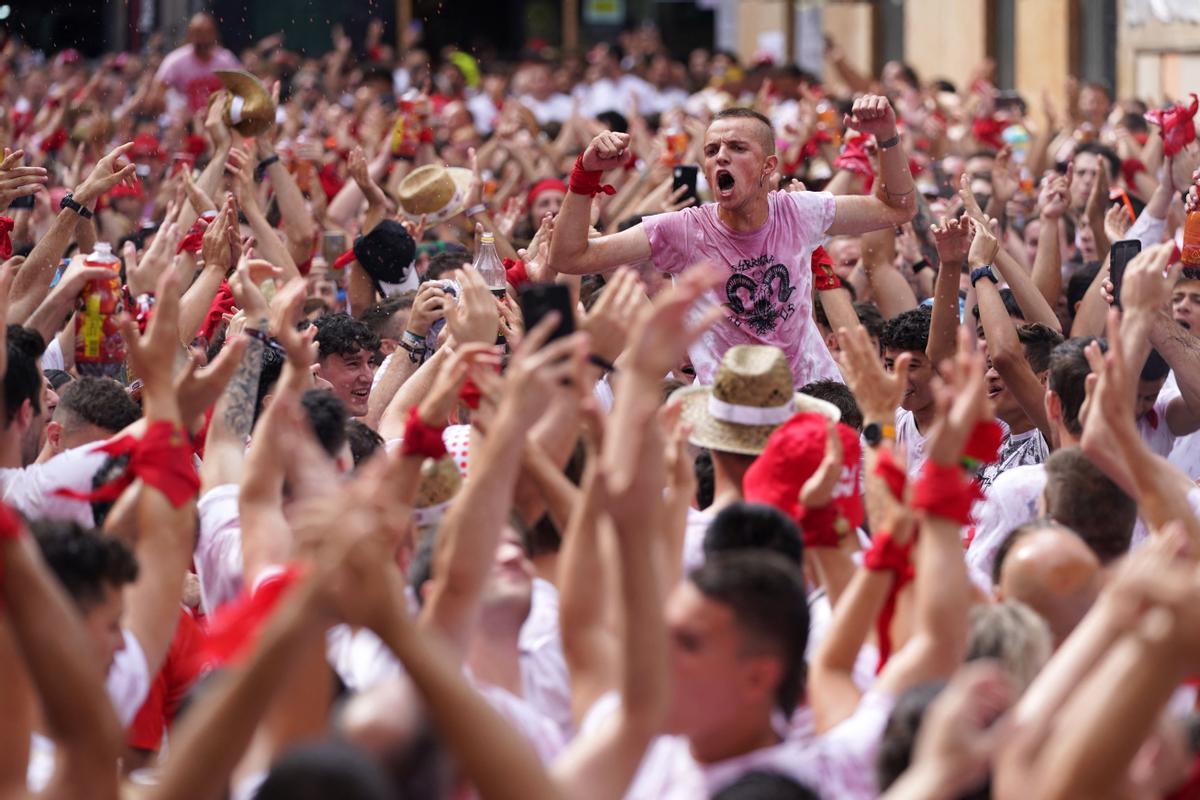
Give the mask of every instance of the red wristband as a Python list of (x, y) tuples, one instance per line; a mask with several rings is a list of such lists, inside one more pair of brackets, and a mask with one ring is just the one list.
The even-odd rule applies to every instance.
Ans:
[(1003, 428), (994, 420), (985, 420), (976, 423), (964, 447), (964, 451), (961, 459), (966, 469), (973, 470), (983, 464), (991, 464), (997, 462), (999, 450), (1003, 439)]
[(471, 378), (467, 378), (464, 383), (460, 393), (460, 399), (462, 403), (472, 410), (478, 410), (482, 399), (482, 393), (477, 384)]
[(598, 194), (615, 195), (616, 189), (610, 185), (601, 184), (602, 171), (596, 170), (586, 170), (583, 166), (583, 157), (581, 153), (573, 167), (569, 179), (568, 187), (570, 192), (594, 197)]
[(415, 406), (410, 409), (406, 425), (401, 450), (402, 456), (417, 455), (440, 460), (447, 452), (442, 434), (444, 429), (432, 426), (426, 423), (421, 419)]
[(912, 507), (916, 510), (921, 510), (930, 515), (950, 520), (965, 526), (970, 523), (972, 505), (983, 496), (976, 481), (966, 479), (960, 466), (942, 466), (928, 460), (923, 467), (914, 489)]
[(524, 261), (520, 259), (514, 259), (506, 257), (501, 260), (505, 268), (507, 282), (512, 285), (515, 289), (519, 289), (530, 281)]
[(887, 449), (880, 449), (878, 453), (874, 473), (885, 482), (893, 496), (899, 500), (903, 500), (907, 482), (907, 474), (895, 459), (891, 451)]
[(902, 545), (896, 542), (889, 531), (884, 530), (875, 534), (872, 539), (871, 546), (864, 552), (863, 565), (868, 571), (881, 572), (892, 572), (899, 576), (912, 570), (911, 557), (912, 541)]

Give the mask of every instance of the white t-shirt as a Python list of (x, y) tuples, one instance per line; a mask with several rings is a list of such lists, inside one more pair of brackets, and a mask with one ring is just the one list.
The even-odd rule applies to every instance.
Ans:
[(1165, 458), (1169, 456), (1174, 446), (1176, 438), (1171, 432), (1166, 420), (1166, 410), (1173, 397), (1178, 396), (1178, 390), (1168, 391), (1165, 383), (1151, 411), (1136, 420), (1139, 433), (1144, 441), (1152, 452)]
[(0, 469), (0, 486), (4, 501), (31, 519), (72, 520), (87, 528), (94, 528), (95, 522), (90, 504), (83, 501), (56, 496), (55, 492), (60, 489), (68, 489), (80, 492), (91, 492), (93, 477), (107, 459), (107, 454), (97, 450), (106, 442), (94, 442), (61, 453), (48, 461), (19, 468)]
[(562, 93), (555, 93), (545, 100), (539, 100), (531, 95), (525, 95), (518, 98), (520, 103), (530, 109), (540, 126), (552, 122), (564, 123), (572, 114), (574, 103), (570, 96)]
[(914, 413), (902, 408), (897, 408), (895, 418), (896, 440), (897, 444), (902, 446), (907, 458), (907, 470), (910, 476), (916, 476), (925, 462), (925, 450), (926, 440), (924, 435), (918, 430)]
[[(152, 680), (144, 653), (136, 637), (129, 630), (123, 630), (124, 647), (118, 651), (106, 677), (105, 688), (123, 729), (128, 727), (147, 698)], [(31, 746), (26, 778), (28, 791), (37, 793), (43, 791), (53, 776), (55, 765), (55, 745), (54, 740), (34, 732), (31, 737)]]
[[(701, 765), (692, 756), (687, 739), (679, 736), (660, 736), (651, 743), (625, 797), (629, 800), (693, 800), (710, 797), (748, 772), (763, 770), (780, 773), (799, 782), (828, 800), (853, 800), (878, 797), (874, 765), (879, 743), (895, 701), (888, 696), (868, 691), (852, 716), (822, 736), (809, 740), (787, 739), (777, 744), (717, 763)], [(586, 733), (604, 723), (618, 710), (619, 696), (611, 693), (601, 698), (589, 711), (580, 728)]]
[(239, 484), (224, 484), (210, 489), (199, 498), (197, 505), (199, 528), (193, 559), (201, 590), (203, 609), (210, 614), (239, 595), (244, 585), (243, 557), (238, 502), (240, 488)]
[(565, 737), (570, 735), (574, 727), (571, 711), (570, 678), (562, 647), (559, 623), (559, 593), (555, 586), (542, 578), (534, 577), (530, 612), (520, 632), (518, 641), (524, 698), (543, 715), (556, 723)]
[(1047, 480), (1044, 464), (1036, 464), (1016, 467), (999, 475), (992, 484), (985, 499), (976, 506), (973, 515), (975, 519), (974, 534), (966, 554), (966, 561), (971, 579), (983, 589), (990, 591), (992, 584), (991, 574), (996, 553), (1013, 529), (1038, 517), (1038, 501), (1042, 495)]
[[(1168, 460), (1186, 474), (1194, 481), (1200, 480), (1200, 430), (1193, 433), (1175, 438), (1172, 447), (1168, 456)], [(1181, 394), (1173, 371), (1168, 377), (1159, 396), (1160, 401), (1166, 398), (1168, 402)]]
[(1022, 433), (1012, 434), (1007, 424), (1000, 422), (1004, 432), (996, 463), (987, 465), (979, 471), (978, 477), (981, 489), (986, 492), (996, 479), (1005, 472), (1020, 466), (1041, 464), (1049, 457), (1050, 449), (1040, 430), (1036, 427)]

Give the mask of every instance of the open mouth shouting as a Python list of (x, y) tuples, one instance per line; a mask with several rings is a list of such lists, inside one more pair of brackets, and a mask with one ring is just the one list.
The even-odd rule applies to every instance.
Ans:
[(720, 169), (716, 173), (716, 186), (718, 199), (727, 199), (732, 197), (735, 184), (734, 176), (728, 170)]

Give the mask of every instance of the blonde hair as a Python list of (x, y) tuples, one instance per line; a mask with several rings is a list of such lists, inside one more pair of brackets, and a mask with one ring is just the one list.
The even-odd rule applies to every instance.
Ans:
[(1051, 656), (1053, 645), (1052, 635), (1047, 622), (1022, 602), (1009, 600), (1001, 603), (977, 605), (971, 609), (969, 616), (969, 630), (966, 660), (993, 659), (999, 662), (1011, 678), (1018, 693), (1022, 694)]

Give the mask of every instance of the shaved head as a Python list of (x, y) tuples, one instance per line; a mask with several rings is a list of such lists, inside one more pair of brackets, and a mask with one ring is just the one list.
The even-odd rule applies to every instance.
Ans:
[(748, 125), (747, 129), (752, 131), (756, 142), (762, 147), (764, 155), (775, 155), (775, 142), (772, 124), (768, 118), (759, 112), (749, 108), (736, 107), (723, 110), (714, 115), (712, 122), (715, 123), (722, 120), (748, 120), (755, 124)]
[(1062, 526), (1043, 526), (1023, 534), (1006, 556), (1001, 567), (997, 591), (1000, 598), (1024, 603), (1045, 619), (1050, 628), (1056, 646), (1062, 642), (1091, 607), (1101, 587), (1100, 561), (1081, 538)]

